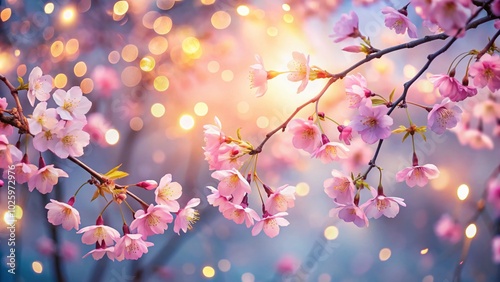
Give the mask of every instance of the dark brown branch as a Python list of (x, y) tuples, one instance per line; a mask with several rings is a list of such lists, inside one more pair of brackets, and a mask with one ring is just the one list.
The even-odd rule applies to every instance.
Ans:
[(498, 30), (495, 35), (491, 38), (487, 45), (477, 54), (477, 60), (479, 60), (493, 45), (494, 47), (494, 43), (500, 34), (500, 30)]

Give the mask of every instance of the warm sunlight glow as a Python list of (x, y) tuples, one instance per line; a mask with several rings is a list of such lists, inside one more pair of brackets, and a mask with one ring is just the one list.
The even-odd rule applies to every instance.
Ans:
[(193, 128), (195, 123), (194, 119), (191, 115), (187, 114), (185, 114), (180, 117), (179, 122), (180, 127), (185, 130), (189, 130)]
[(204, 266), (206, 267), (203, 267), (202, 271), (203, 275), (207, 278), (211, 278), (215, 276), (215, 269), (213, 267), (209, 266)]
[(249, 6), (243, 5), (241, 5), (237, 7), (237, 13), (242, 16), (246, 16), (249, 15), (250, 11), (251, 10), (247, 7)]
[(381, 249), (379, 253), (379, 257), (380, 261), (387, 261), (391, 256), (391, 250), (388, 248), (384, 248), (382, 249)]
[(114, 5), (113, 11), (115, 15), (120, 16), (124, 15), (128, 10), (129, 9), (129, 5), (127, 1), (117, 1)]
[(327, 240), (334, 240), (338, 237), (339, 233), (339, 231), (337, 227), (335, 226), (328, 226), (324, 231), (324, 235)]
[(105, 138), (106, 142), (110, 145), (114, 145), (118, 143), (120, 137), (119, 132), (115, 129), (108, 129), (105, 134)]
[(299, 196), (305, 196), (309, 194), (310, 188), (308, 184), (304, 182), (301, 182), (296, 185), (296, 194)]
[(76, 11), (75, 7), (71, 6), (64, 8), (61, 12), (60, 18), (61, 16), (61, 21), (65, 24), (70, 24), (74, 22), (76, 18)]
[(156, 103), (151, 106), (151, 113), (154, 117), (158, 118), (162, 117), (165, 113), (165, 108), (162, 104), (158, 103)]
[(477, 228), (475, 224), (471, 223), (473, 224), (471, 224), (466, 228), (465, 233), (466, 237), (470, 239), (474, 238), (477, 232)]
[(459, 199), (459, 200), (464, 201), (468, 196), (469, 192), (469, 188), (466, 184), (462, 184), (458, 187), (457, 191), (457, 195)]
[(205, 116), (208, 112), (208, 105), (206, 103), (202, 102), (198, 102), (194, 107), (194, 111), (196, 115), (201, 116)]

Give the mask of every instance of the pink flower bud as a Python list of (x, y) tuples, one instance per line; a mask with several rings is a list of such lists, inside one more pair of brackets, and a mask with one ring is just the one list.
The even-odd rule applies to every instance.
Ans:
[(356, 45), (350, 45), (352, 46), (347, 46), (342, 49), (344, 51), (354, 53), (362, 53), (363, 51), (363, 50), (362, 46)]
[(158, 183), (156, 181), (152, 180), (145, 180), (147, 181), (142, 181), (134, 185), (143, 188), (147, 190), (151, 190), (155, 189), (158, 185)]

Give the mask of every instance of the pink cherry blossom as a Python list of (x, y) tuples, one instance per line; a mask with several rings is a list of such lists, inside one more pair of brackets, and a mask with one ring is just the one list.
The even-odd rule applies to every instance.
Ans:
[(244, 197), (245, 193), (251, 193), (251, 188), (247, 180), (243, 177), (239, 171), (234, 168), (230, 170), (219, 170), (212, 173), (211, 176), (216, 179), (220, 181), (217, 188), (218, 188), (220, 195), (227, 197), (233, 196), (232, 202), (236, 204), (240, 204)]
[(75, 119), (80, 120), (86, 120), (85, 114), (91, 109), (92, 103), (88, 99), (88, 98), (83, 96), (80, 86), (75, 86), (70, 89), (67, 92), (61, 89), (56, 90), (53, 95), (54, 100), (59, 107), (56, 110), (62, 119), (67, 120), (71, 120)]
[(56, 110), (52, 108), (47, 109), (47, 102), (42, 102), (37, 105), (33, 111), (33, 115), (28, 119), (30, 131), (33, 135), (39, 134), (44, 129), (52, 128), (58, 123)]
[(329, 211), (329, 217), (333, 217), (336, 215), (341, 219), (347, 222), (353, 222), (356, 226), (361, 227), (368, 227), (369, 223), (368, 219), (364, 211), (359, 207), (353, 203), (349, 203), (345, 204), (335, 202), (339, 206)]
[(42, 237), (36, 240), (36, 247), (37, 251), (43, 255), (48, 256), (53, 255), (56, 251), (56, 247), (53, 240), (50, 238), (46, 237)]
[(287, 65), (290, 72), (287, 76), (288, 80), (295, 82), (298, 81), (302, 81), (301, 84), (297, 90), (297, 94), (303, 91), (307, 85), (309, 80), (310, 67), (309, 64), (309, 54), (307, 57), (303, 54), (298, 52), (292, 52), (293, 59)]
[(491, 150), (494, 149), (494, 144), (492, 140), (488, 135), (481, 131), (476, 129), (468, 129), (464, 131), (456, 134), (461, 134), (462, 136), (463, 145), (469, 145), (471, 148), (476, 149), (487, 149)]
[(213, 193), (207, 196), (207, 200), (209, 204), (215, 207), (219, 207), (219, 211), (222, 211), (223, 204), (227, 202), (228, 201), (228, 197), (224, 196), (221, 195), (217, 189), (211, 186), (207, 186), (207, 188)]
[(8, 107), (8, 103), (6, 98), (5, 97), (1, 97), (3, 98), (0, 98), (0, 109), (2, 110), (6, 110)]
[(52, 81), (52, 77), (49, 75), (42, 75), (42, 71), (39, 67), (35, 67), (31, 72), (29, 76), (29, 86), (27, 94), (29, 102), (33, 107), (35, 103), (35, 98), (42, 102), (47, 101), (50, 97), (50, 92), (53, 88)]
[(329, 37), (334, 38), (334, 42), (340, 42), (350, 37), (356, 38), (360, 36), (358, 28), (358, 18), (357, 14), (353, 11), (348, 14), (342, 14), (340, 19), (336, 22), (333, 28), (333, 34), (329, 35)]
[(67, 173), (60, 169), (54, 167), (54, 165), (46, 165), (46, 166), (39, 168), (37, 172), (30, 178), (28, 182), (28, 186), (31, 193), (35, 188), (42, 194), (50, 193), (52, 190), (54, 185), (58, 184), (58, 177), (69, 177)]
[(88, 255), (92, 255), (92, 256), (94, 260), (98, 260), (104, 257), (104, 255), (108, 255), (107, 256), (110, 260), (114, 261), (115, 257), (115, 247), (113, 246), (105, 248), (97, 248), (90, 251), (82, 257), (84, 258), (88, 256)]
[(441, 239), (449, 242), (453, 244), (458, 243), (462, 237), (463, 229), (461, 225), (448, 214), (443, 214), (434, 226), (434, 231), (437, 236)]
[(383, 194), (379, 194), (374, 188), (369, 191), (371, 191), (373, 198), (369, 200), (363, 204), (364, 211), (368, 219), (369, 218), (373, 218), (378, 219), (383, 215), (389, 218), (394, 218), (399, 212), (399, 206), (407, 207), (405, 203), (404, 204), (404, 199), (396, 197), (388, 197)]
[(344, 144), (337, 142), (333, 142), (333, 141), (324, 144), (320, 147), (315, 150), (311, 155), (311, 157), (318, 158), (322, 161), (321, 162), (325, 164), (342, 159), (346, 159), (348, 156), (347, 152), (349, 152), (349, 150)]
[(446, 131), (444, 130), (455, 127), (460, 119), (460, 115), (462, 111), (455, 103), (451, 102), (448, 97), (444, 99), (439, 104), (435, 104), (430, 112), (429, 112), (427, 120), (428, 120), (428, 127), (434, 132), (438, 134), (442, 134)]
[(473, 82), (476, 87), (488, 87), (490, 91), (494, 92), (500, 88), (500, 58), (497, 54), (491, 55), (486, 53), (476, 62), (472, 64), (469, 68), (469, 75), (473, 78)]
[(431, 20), (442, 28), (446, 34), (450, 35), (454, 35), (459, 29), (465, 27), (469, 18), (472, 14), (471, 8), (472, 4), (470, 0), (440, 0), (438, 1), (432, 1), (432, 7)]
[(493, 179), (488, 182), (487, 199), (494, 211), (497, 215), (500, 215), (500, 180), (498, 179)]
[(231, 202), (227, 201), (221, 205), (221, 209), (224, 216), (226, 218), (233, 221), (238, 224), (243, 224), (244, 221), (247, 228), (254, 225), (254, 220), (258, 220), (260, 219), (257, 213), (252, 209), (248, 207), (244, 207), (244, 205), (235, 204)]
[(295, 196), (296, 186), (289, 186), (287, 184), (277, 188), (268, 198), (265, 203), (266, 210), (272, 214), (276, 214), (280, 212), (283, 212), (290, 208), (294, 207)]
[(41, 132), (35, 135), (33, 141), (33, 145), (35, 149), (41, 152), (44, 152), (48, 150), (55, 151), (55, 145), (57, 144), (58, 140), (57, 136), (64, 127), (66, 122), (62, 120), (52, 127), (44, 128), (43, 127)]
[(257, 88), (256, 95), (256, 97), (260, 97), (264, 95), (266, 93), (268, 86), (267, 87), (268, 74), (264, 67), (262, 58), (258, 55), (255, 55), (255, 59), (256, 59), (258, 63), (251, 66), (250, 65), (250, 70), (249, 74), (250, 78), (250, 88)]
[(493, 261), (495, 264), (499, 264), (500, 262), (500, 235), (496, 235), (492, 240), (492, 257)]
[(67, 230), (71, 230), (72, 228), (79, 229), (80, 219), (79, 211), (72, 207), (72, 202), (75, 201), (70, 199), (70, 204), (63, 203), (50, 198), (51, 203), (48, 203), (45, 207), (49, 211), (47, 217), (49, 222), (54, 225), (62, 225), (63, 228)]
[(342, 50), (347, 52), (356, 53), (360, 53), (365, 51), (365, 48), (363, 46), (357, 45), (352, 45), (344, 47), (343, 46)]
[(486, 99), (486, 100), (479, 102), (474, 106), (473, 111), (474, 116), (481, 119), (483, 122), (488, 123), (494, 123), (498, 120), (500, 120), (500, 104), (495, 101), (492, 99)]
[(255, 236), (259, 234), (263, 229), (265, 234), (271, 238), (275, 237), (279, 234), (280, 226), (288, 226), (289, 222), (283, 217), (289, 214), (286, 212), (281, 212), (274, 215), (268, 214), (270, 213), (265, 213), (263, 218), (258, 221), (254, 226), (252, 230), (252, 235)]
[(174, 232), (180, 235), (180, 229), (185, 233), (192, 228), (192, 224), (199, 219), (198, 215), (198, 211), (193, 208), (200, 204), (200, 198), (194, 198), (189, 200), (185, 208), (179, 210), (175, 219), (174, 224)]
[(163, 234), (168, 227), (168, 223), (171, 223), (173, 220), (173, 216), (171, 215), (168, 207), (163, 205), (156, 205), (150, 204), (146, 211), (140, 209), (135, 212), (134, 219), (130, 225), (130, 229), (133, 230), (137, 229), (137, 233), (142, 234), (144, 240), (150, 235), (159, 234)]
[(344, 79), (344, 85), (350, 108), (359, 108), (360, 104), (364, 102), (364, 100), (372, 95), (372, 91), (367, 88), (367, 84), (366, 79), (360, 73), (353, 75), (347, 75)]
[[(29, 180), (38, 170), (37, 166), (24, 161), (22, 161), (15, 164), (14, 167), (13, 171), (15, 175), (15, 179), (17, 183), (22, 184), (23, 184), (29, 181)], [(10, 170), (4, 170), (3, 175), (4, 179), (8, 179), (8, 171)]]
[(306, 120), (298, 118), (292, 120), (288, 125), (288, 129), (293, 135), (292, 142), (294, 147), (298, 149), (302, 149), (310, 153), (314, 152), (317, 148), (321, 146), (321, 133), (319, 127), (311, 120)]
[[(219, 119), (215, 116), (215, 125), (207, 124), (209, 125), (204, 125), (204, 138), (205, 146), (203, 147), (204, 151), (205, 159), (208, 162), (210, 170), (221, 169), (222, 165), (219, 159), (219, 153), (221, 145), (225, 144), (226, 139), (225, 135), (222, 131), (222, 126)], [(224, 148), (223, 151), (227, 151)]]
[(80, 249), (78, 245), (69, 241), (63, 241), (60, 248), (59, 253), (59, 254), (64, 261), (75, 261), (80, 255)]
[(90, 140), (90, 136), (87, 132), (83, 131), (84, 122), (77, 121), (67, 121), (65, 127), (57, 133), (58, 140), (54, 147), (54, 153), (59, 157), (64, 159), (69, 156), (76, 157), (82, 156), (84, 152), (83, 149), (85, 147), (89, 144)]
[(434, 84), (434, 88), (438, 88), (441, 96), (445, 97), (449, 97), (451, 101), (456, 102), (461, 101), (469, 97), (475, 96), (477, 93), (477, 89), (467, 86), (462, 85), (457, 79), (448, 75), (433, 75), (428, 79)]
[(372, 107), (372, 103), (370, 99), (366, 99), (365, 103), (361, 104), (359, 108), (359, 113), (355, 116), (353, 118), (349, 126), (350, 126), (360, 134), (363, 141), (371, 145), (381, 139), (384, 139), (390, 136), (391, 132), (390, 127), (393, 123), (393, 119), (387, 115), (388, 108), (384, 106), (380, 106)]
[(437, 178), (439, 175), (439, 170), (435, 165), (431, 164), (426, 164), (422, 166), (417, 165), (410, 167), (405, 168), (400, 171), (396, 174), (396, 180), (399, 182), (406, 181), (407, 186), (413, 187), (417, 185), (421, 187), (425, 186), (428, 182), (428, 180)]
[(352, 128), (349, 126), (347, 126), (339, 125), (337, 128), (340, 134), (339, 135), (339, 140), (345, 143), (346, 145), (350, 145), (353, 137), (352, 136)]
[(147, 181), (142, 181), (138, 183), (135, 184), (135, 186), (143, 188), (146, 190), (152, 190), (158, 187), (158, 183), (156, 181), (152, 180), (145, 180)]
[(0, 168), (4, 168), (4, 169), (8, 168), (11, 164), (18, 162), (22, 159), (22, 152), (15, 146), (11, 144), (9, 144), (9, 141), (5, 135), (0, 135)]
[(394, 30), (398, 34), (405, 34), (407, 31), (410, 38), (417, 38), (417, 29), (415, 25), (410, 21), (406, 15), (397, 10), (389, 6), (382, 9), (382, 12), (385, 16), (385, 26), (390, 28)]
[(149, 242), (143, 240), (141, 234), (125, 234), (124, 236), (118, 239), (114, 248), (114, 254), (115, 258), (119, 260), (124, 259), (136, 260), (140, 258), (144, 254), (148, 252), (148, 248), (154, 245), (153, 243)]
[(96, 91), (93, 93), (98, 93), (104, 97), (110, 97), (113, 90), (119, 89), (121, 84), (118, 76), (114, 68), (101, 65), (97, 65), (93, 70), (91, 76), (92, 80), (94, 83)]
[(105, 139), (105, 135), (108, 130), (111, 129), (111, 125), (105, 118), (103, 114), (99, 113), (93, 113), (87, 116), (87, 124), (82, 128), (85, 132), (89, 133), (91, 141), (96, 143), (102, 147), (106, 147), (109, 145)]
[(491, 2), (491, 9), (494, 15), (496, 16), (500, 16), (500, 0), (494, 0), (492, 4)]
[(82, 228), (76, 233), (79, 234), (83, 233), (81, 241), (85, 244), (90, 245), (98, 243), (99, 244), (111, 245), (120, 238), (119, 232), (113, 228), (102, 224), (96, 224), (98, 225), (93, 225)]
[(182, 186), (177, 182), (172, 182), (172, 174), (165, 174), (160, 180), (158, 186), (155, 191), (155, 199), (156, 203), (166, 206), (168, 211), (172, 212), (176, 212), (179, 210), (180, 206), (177, 200), (182, 194)]
[(354, 199), (355, 188), (353, 183), (351, 179), (339, 171), (334, 169), (331, 173), (334, 178), (329, 178), (324, 181), (323, 185), (325, 193), (337, 203), (346, 204), (352, 203)]
[(3, 135), (8, 136), (12, 135), (14, 131), (14, 127), (12, 125), (5, 123), (1, 122), (3, 123), (0, 123), (0, 135)]
[(219, 169), (223, 170), (228, 169), (237, 168), (241, 166), (243, 162), (241, 157), (248, 152), (248, 150), (235, 143), (222, 143), (219, 148), (217, 153), (216, 160), (212, 160), (208, 163), (211, 163), (214, 169)]

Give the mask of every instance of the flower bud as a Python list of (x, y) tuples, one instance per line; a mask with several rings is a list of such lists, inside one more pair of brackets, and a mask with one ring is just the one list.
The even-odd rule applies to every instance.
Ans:
[(156, 181), (152, 180), (145, 180), (147, 181), (142, 181), (134, 185), (143, 188), (147, 190), (151, 190), (155, 189), (158, 185), (158, 183)]

